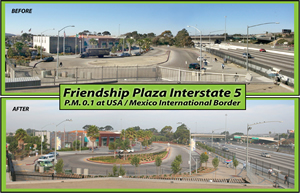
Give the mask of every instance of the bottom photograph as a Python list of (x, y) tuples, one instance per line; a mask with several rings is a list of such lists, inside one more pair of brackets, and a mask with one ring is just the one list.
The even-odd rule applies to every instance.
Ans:
[(126, 190), (137, 191), (157, 190), (166, 191), (249, 191), (284, 191), (299, 190), (298, 124), (298, 99), (290, 98), (251, 98), (246, 100), (246, 110), (59, 110), (59, 100), (55, 98), (2, 98), (2, 115), (1, 119), (2, 135), (2, 191), (30, 191), (34, 192), (51, 191), (57, 189), (64, 191), (105, 191), (109, 190), (122, 191)]

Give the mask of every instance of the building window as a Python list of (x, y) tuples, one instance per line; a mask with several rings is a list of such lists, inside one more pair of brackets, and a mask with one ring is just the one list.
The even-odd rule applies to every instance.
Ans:
[(102, 137), (102, 142), (101, 146), (107, 146), (107, 137)]
[(109, 143), (113, 143), (114, 141), (114, 137), (110, 137)]

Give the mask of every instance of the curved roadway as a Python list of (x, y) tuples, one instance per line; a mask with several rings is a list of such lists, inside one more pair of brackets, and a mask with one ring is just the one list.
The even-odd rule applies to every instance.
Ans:
[[(89, 174), (101, 175), (105, 175), (112, 172), (113, 164), (102, 164), (90, 162), (86, 161), (87, 158), (98, 156), (103, 156), (107, 155), (112, 156), (114, 155), (107, 153), (100, 154), (96, 152), (95, 153), (81, 154), (68, 154), (59, 156), (59, 159), (62, 158), (64, 162), (64, 169), (72, 169), (75, 173), (76, 168), (89, 169)], [(162, 161), (161, 167), (163, 174), (168, 174), (172, 173), (171, 164), (174, 160), (177, 155), (182, 155), (182, 162), (181, 166), (182, 168), (181, 173), (188, 172), (189, 168), (188, 162), (189, 158), (189, 153), (187, 149), (181, 146), (177, 146), (171, 145), (171, 149), (170, 153), (166, 159)], [(156, 169), (155, 162), (152, 163), (142, 164), (139, 166), (140, 174), (143, 175), (151, 175), (157, 174)], [(165, 144), (159, 144), (153, 143), (151, 149), (145, 152), (139, 152), (142, 154), (147, 153), (151, 153), (160, 151), (166, 148), (168, 146)], [(135, 167), (130, 164), (121, 165), (125, 168), (127, 175), (135, 175)], [(195, 163), (192, 159), (192, 167), (194, 167)], [(139, 154), (138, 152), (133, 154)], [(117, 166), (119, 167), (119, 163)]]

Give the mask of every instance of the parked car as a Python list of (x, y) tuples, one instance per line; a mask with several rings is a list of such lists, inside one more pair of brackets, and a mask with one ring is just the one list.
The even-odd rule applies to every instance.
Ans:
[(135, 54), (136, 56), (140, 56), (142, 54), (140, 52), (136, 52)]
[(54, 155), (44, 155), (46, 156), (41, 156), (37, 161), (37, 163), (39, 163), (43, 161), (54, 161), (55, 157), (54, 159)]
[(127, 57), (132, 56), (128, 53), (123, 53), (118, 56), (122, 57)]
[[(55, 153), (55, 152), (51, 152), (46, 155), (53, 155), (54, 157)], [(56, 156), (59, 156), (59, 153), (57, 152), (56, 151)]]
[(49, 161), (42, 161), (38, 164), (40, 164), (40, 166), (49, 167), (53, 167), (53, 164)]
[(261, 52), (266, 52), (266, 50), (262, 48), (263, 49), (258, 50)]
[[(243, 53), (242, 55), (244, 59), (245, 58), (247, 57), (247, 53)], [(251, 53), (248, 53), (248, 58), (252, 58), (253, 57), (249, 54)]]
[(50, 62), (54, 60), (54, 59), (51, 55), (50, 57), (46, 57), (42, 59), (44, 62)]
[(129, 153), (133, 153), (134, 151), (134, 149), (127, 149), (128, 154)]
[(198, 63), (192, 63), (190, 64), (189, 65), (189, 69), (193, 69), (206, 71), (206, 68), (205, 67), (201, 67), (200, 69), (200, 64)]
[(261, 155), (261, 156), (269, 158), (271, 158), (271, 155), (268, 153), (263, 152)]
[(229, 152), (229, 149), (226, 147), (225, 147), (221, 150), (228, 152)]

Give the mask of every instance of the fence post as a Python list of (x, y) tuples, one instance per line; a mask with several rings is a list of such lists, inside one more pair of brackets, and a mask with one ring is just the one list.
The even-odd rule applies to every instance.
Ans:
[(102, 75), (102, 82), (103, 80), (103, 65), (102, 68), (102, 73), (101, 71)]
[(147, 168), (146, 170), (146, 177), (147, 175)]
[(116, 78), (118, 81), (118, 66), (117, 66)]
[(137, 66), (137, 81), (138, 79), (138, 64)]
[(287, 185), (289, 189), (289, 183), (290, 173), (290, 169), (288, 169), (288, 172)]
[(262, 176), (263, 174), (263, 164), (264, 162), (262, 160)]
[(181, 80), (181, 72), (179, 67), (179, 72), (178, 77), (179, 81), (178, 79), (179, 83)]
[(76, 80), (76, 84), (77, 84), (78, 78), (78, 68), (76, 68), (75, 70), (75, 74), (76, 78), (75, 76)]
[(256, 172), (254, 173), (257, 173), (257, 158), (256, 161)]
[(52, 180), (54, 180), (54, 173), (52, 173)]
[(55, 86), (56, 78), (56, 73), (57, 73), (55, 68), (54, 73), (55, 71), (54, 76), (54, 84)]

